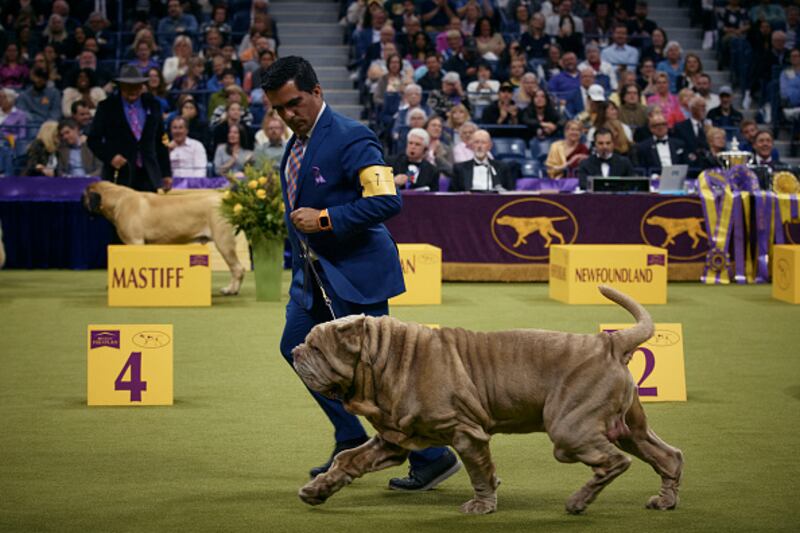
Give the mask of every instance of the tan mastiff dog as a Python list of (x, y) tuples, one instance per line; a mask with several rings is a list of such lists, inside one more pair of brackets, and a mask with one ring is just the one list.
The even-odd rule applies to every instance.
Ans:
[(83, 196), (84, 205), (90, 212), (103, 215), (114, 225), (121, 240), (126, 244), (182, 244), (213, 241), (230, 269), (232, 277), (230, 284), (221, 290), (221, 294), (232, 295), (238, 294), (245, 272), (235, 252), (235, 238), (233, 228), (220, 213), (221, 195), (212, 192), (180, 195), (160, 195), (148, 192), (141, 192), (106, 181), (99, 181), (88, 185)]
[(632, 299), (607, 286), (599, 288), (604, 295), (630, 312), (638, 321), (634, 327), (616, 332), (588, 335), (528, 329), (486, 333), (447, 328), (437, 330), (387, 317), (351, 316), (316, 326), (293, 352), (295, 370), (308, 387), (324, 395), (341, 399), (348, 411), (367, 418), (378, 434), (361, 446), (338, 454), (329, 472), (320, 475), (299, 490), (303, 502), (316, 506), (361, 475), (403, 463), (410, 451), (433, 446), (452, 445), (463, 461), (474, 489), (474, 497), (460, 507), (464, 513), (483, 514), (496, 511), (496, 490), (499, 483), (488, 445), (492, 434), (546, 431), (554, 445), (554, 456), (563, 463), (582, 462), (592, 468), (595, 475), (566, 501), (566, 510), (574, 514), (582, 513), (602, 489), (629, 467), (631, 460), (620, 449), (647, 461), (661, 477), (661, 490), (646, 503), (649, 509), (675, 509), (683, 464), (682, 452), (664, 443), (649, 427), (631, 375), (626, 366), (635, 348), (653, 335), (654, 327), (648, 312)]

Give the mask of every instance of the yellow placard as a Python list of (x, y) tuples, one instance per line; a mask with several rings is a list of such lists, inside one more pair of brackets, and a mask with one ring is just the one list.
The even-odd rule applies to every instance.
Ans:
[(359, 173), (360, 182), (363, 188), (362, 197), (368, 197), (382, 195), (395, 195), (396, 191), (392, 169), (391, 167), (374, 165), (362, 169)]
[(173, 405), (173, 328), (172, 324), (146, 325), (119, 325), (89, 325), (87, 331), (87, 401), (89, 406), (106, 405), (138, 406), (143, 405)]
[(209, 266), (209, 251), (207, 245), (195, 244), (185, 245), (108, 245), (108, 306), (146, 307), (211, 306), (211, 270)]
[(800, 245), (777, 245), (773, 247), (774, 253), (772, 260), (772, 297), (779, 300), (794, 304), (800, 304)]
[(441, 248), (427, 244), (398, 244), (399, 255), (406, 288), (406, 292), (389, 300), (390, 305), (436, 305), (441, 304), (442, 262), (442, 255)]
[[(629, 363), (628, 368), (637, 384), (640, 399), (644, 402), (673, 401), (686, 401), (686, 389), (682, 327), (681, 323), (657, 323), (655, 327), (655, 335), (638, 347)], [(630, 328), (635, 324), (600, 324), (600, 331), (610, 331)]]
[(667, 300), (667, 253), (664, 249), (646, 245), (554, 245), (550, 247), (549, 272), (549, 294), (550, 298), (570, 304), (613, 304), (598, 291), (597, 286), (602, 284), (611, 286), (629, 295), (642, 304), (665, 304)]

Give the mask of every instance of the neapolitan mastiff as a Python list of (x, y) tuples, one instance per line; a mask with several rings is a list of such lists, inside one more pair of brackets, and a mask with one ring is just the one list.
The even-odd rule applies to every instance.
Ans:
[(295, 369), (308, 387), (324, 395), (341, 399), (349, 412), (366, 417), (378, 433), (362, 446), (338, 454), (331, 469), (299, 489), (300, 499), (315, 506), (363, 474), (403, 463), (410, 451), (432, 446), (451, 445), (462, 459), (474, 489), (474, 497), (460, 507), (464, 513), (483, 514), (496, 511), (496, 490), (499, 483), (488, 447), (491, 434), (546, 431), (554, 445), (554, 457), (564, 463), (581, 462), (593, 468), (594, 476), (567, 500), (566, 509), (572, 514), (582, 513), (602, 489), (629, 467), (631, 460), (621, 449), (650, 464), (662, 479), (660, 491), (646, 503), (649, 509), (675, 509), (683, 464), (682, 452), (666, 444), (649, 428), (632, 376), (626, 367), (636, 347), (652, 336), (654, 329), (649, 313), (631, 298), (609, 287), (599, 288), (605, 296), (628, 310), (638, 321), (634, 327), (616, 332), (591, 335), (529, 329), (486, 333), (447, 328), (438, 330), (388, 317), (351, 316), (316, 326), (293, 352)]
[(182, 244), (213, 241), (229, 268), (232, 276), (230, 284), (221, 290), (221, 294), (232, 295), (238, 294), (245, 272), (235, 252), (235, 237), (233, 228), (220, 212), (221, 195), (215, 191), (164, 195), (147, 192), (141, 192), (106, 181), (98, 181), (87, 186), (83, 196), (83, 204), (90, 212), (102, 215), (114, 225), (121, 240), (126, 244)]

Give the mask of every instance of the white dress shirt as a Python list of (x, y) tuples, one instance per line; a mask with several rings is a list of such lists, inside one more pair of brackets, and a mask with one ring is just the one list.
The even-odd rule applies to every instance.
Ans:
[(208, 160), (205, 148), (200, 142), (194, 139), (187, 137), (185, 142), (171, 150), (169, 154), (173, 177), (206, 177)]
[(655, 139), (655, 143), (661, 164), (662, 168), (669, 166), (672, 166), (671, 154), (668, 142), (664, 143), (659, 143), (657, 138)]

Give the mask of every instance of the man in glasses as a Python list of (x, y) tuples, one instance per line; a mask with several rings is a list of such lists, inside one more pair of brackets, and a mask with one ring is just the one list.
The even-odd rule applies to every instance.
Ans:
[(684, 143), (678, 139), (670, 137), (667, 120), (662, 114), (653, 114), (649, 119), (649, 128), (652, 135), (636, 146), (636, 160), (639, 167), (643, 167), (652, 174), (661, 174), (663, 167), (672, 166), (682, 164), (689, 164)]

